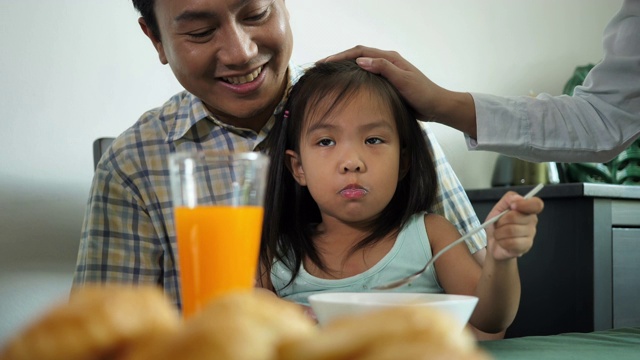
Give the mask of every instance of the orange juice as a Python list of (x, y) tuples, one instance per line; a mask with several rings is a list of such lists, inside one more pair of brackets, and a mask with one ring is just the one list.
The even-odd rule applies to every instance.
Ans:
[(257, 206), (217, 206), (177, 207), (174, 214), (178, 249), (183, 317), (189, 317), (199, 310), (215, 297), (234, 290), (253, 289), (257, 268), (264, 208)]

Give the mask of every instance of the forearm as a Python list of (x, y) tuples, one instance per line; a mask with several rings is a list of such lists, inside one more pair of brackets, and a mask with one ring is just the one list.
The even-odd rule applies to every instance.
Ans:
[(573, 96), (554, 96), (542, 93), (536, 98), (526, 96), (514, 97), (503, 97), (473, 93), (476, 110), (477, 136), (467, 141), (470, 149), (498, 152), (530, 161), (595, 162), (608, 161), (630, 145), (640, 133), (640, 94), (637, 87), (640, 82), (640, 1), (626, 0), (621, 10), (612, 20), (604, 32), (604, 59), (590, 71), (583, 84), (575, 88)]
[(468, 142), (469, 148), (476, 150), (493, 151), (531, 161), (600, 162), (607, 161), (633, 140), (640, 130), (640, 116), (625, 112), (618, 115), (606, 115), (605, 108), (612, 114), (617, 112), (616, 108), (602, 102), (595, 96), (587, 97), (591, 102), (600, 104), (600, 109), (596, 110), (592, 103), (581, 97), (558, 96), (554, 97), (547, 94), (540, 94), (537, 98), (527, 97), (502, 97), (491, 95), (473, 93), (476, 108), (477, 138)]
[(511, 324), (517, 313), (519, 305), (521, 289), (516, 257), (508, 260), (496, 261), (492, 257), (487, 256), (476, 290), (476, 295), (479, 299), (477, 306), (469, 322), (482, 331), (493, 333), (499, 332), (504, 330)]
[(466, 134), (475, 139), (477, 137), (476, 116), (475, 106), (473, 97), (469, 93), (457, 92), (441, 89), (442, 94), (435, 103), (434, 112), (430, 120), (452, 127)]

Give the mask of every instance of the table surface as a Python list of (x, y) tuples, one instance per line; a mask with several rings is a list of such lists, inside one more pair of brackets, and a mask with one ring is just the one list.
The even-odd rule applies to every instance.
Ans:
[(489, 353), (495, 360), (508, 359), (530, 360), (537, 359), (553, 360), (558, 359), (566, 360), (575, 359), (587, 360), (594, 359), (612, 359), (617, 360), (640, 359), (640, 327), (632, 327), (598, 331), (589, 333), (569, 333), (546, 336), (533, 336), (501, 340), (480, 342), (479, 346)]

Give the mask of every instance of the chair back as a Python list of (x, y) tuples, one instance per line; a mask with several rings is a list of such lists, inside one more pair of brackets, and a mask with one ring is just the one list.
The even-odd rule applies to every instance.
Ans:
[(93, 150), (94, 168), (94, 172), (100, 159), (102, 155), (111, 144), (115, 138), (111, 137), (103, 137), (96, 139), (93, 143)]

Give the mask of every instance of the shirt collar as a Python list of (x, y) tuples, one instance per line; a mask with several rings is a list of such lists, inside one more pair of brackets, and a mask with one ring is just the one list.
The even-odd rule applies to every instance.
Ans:
[[(240, 133), (253, 132), (249, 130), (237, 128), (221, 121), (209, 112), (201, 99), (186, 91), (186, 95), (180, 101), (176, 117), (175, 125), (173, 131), (169, 133), (168, 138), (171, 143), (181, 138), (194, 126), (200, 121), (207, 119), (214, 122), (219, 126), (226, 128), (234, 132)], [(301, 67), (293, 64), (289, 64), (288, 71), (288, 81), (284, 96), (274, 111), (274, 115), (281, 112), (285, 104), (292, 86), (296, 83), (304, 71)], [(272, 115), (258, 135), (258, 138), (264, 138), (273, 126), (274, 122), (274, 117)]]
[(182, 97), (178, 104), (178, 108), (175, 117), (174, 127), (169, 133), (167, 138), (171, 142), (175, 141), (181, 138), (194, 126), (200, 121), (209, 117), (210, 113), (199, 98), (188, 92), (184, 91), (185, 96)]

